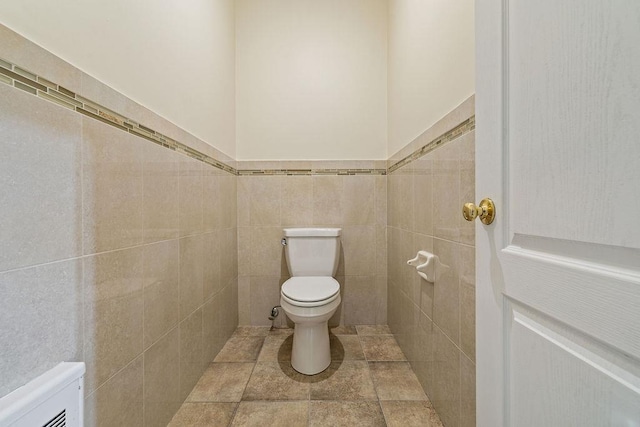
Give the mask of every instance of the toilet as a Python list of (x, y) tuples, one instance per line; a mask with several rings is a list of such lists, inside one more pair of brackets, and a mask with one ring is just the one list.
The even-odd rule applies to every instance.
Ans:
[(339, 284), (333, 277), (338, 267), (341, 228), (285, 228), (283, 241), (288, 268), (291, 276), (281, 287), (281, 306), (286, 314), (295, 324), (291, 362), (292, 367), (301, 374), (312, 375), (325, 371), (331, 361), (328, 328), (328, 321), (338, 308), (341, 301)]

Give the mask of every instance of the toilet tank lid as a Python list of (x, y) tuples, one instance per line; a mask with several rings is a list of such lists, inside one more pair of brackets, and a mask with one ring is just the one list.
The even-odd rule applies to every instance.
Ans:
[(341, 235), (341, 228), (284, 228), (284, 237), (335, 237)]

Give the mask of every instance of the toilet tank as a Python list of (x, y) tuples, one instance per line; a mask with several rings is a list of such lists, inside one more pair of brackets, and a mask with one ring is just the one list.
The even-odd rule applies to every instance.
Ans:
[(289, 271), (292, 276), (334, 276), (338, 266), (340, 247), (340, 242), (341, 228), (287, 228), (283, 230), (286, 241), (285, 250), (285, 254)]

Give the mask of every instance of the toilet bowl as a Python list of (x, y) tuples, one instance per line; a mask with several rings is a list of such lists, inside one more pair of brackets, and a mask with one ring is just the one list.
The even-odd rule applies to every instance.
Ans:
[(337, 281), (331, 277), (311, 276), (309, 277), (294, 277), (286, 281), (282, 287), (280, 304), (287, 315), (295, 324), (291, 361), (292, 366), (296, 371), (308, 375), (316, 374), (326, 369), (331, 361), (328, 328), (328, 321), (338, 308), (341, 302), (340, 287)]
[(333, 277), (337, 268), (339, 253), (339, 238), (341, 230), (336, 228), (300, 228), (284, 230), (285, 253), (289, 270), (292, 276), (282, 285), (280, 304), (287, 317), (295, 323), (291, 361), (292, 367), (301, 374), (313, 375), (321, 372), (327, 368), (331, 361), (328, 328), (328, 321), (338, 308), (341, 302), (339, 283)]

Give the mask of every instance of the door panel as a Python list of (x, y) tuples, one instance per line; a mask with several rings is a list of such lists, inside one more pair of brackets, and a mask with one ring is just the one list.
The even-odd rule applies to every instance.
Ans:
[(640, 228), (634, 212), (640, 212), (640, 152), (637, 148), (640, 131), (640, 8), (635, 0), (593, 1), (578, 0), (544, 1), (510, 0), (506, 17), (507, 39), (506, 111), (508, 132), (506, 136), (509, 150), (510, 226), (512, 233), (628, 247), (640, 248)]
[[(636, 367), (602, 345), (594, 344), (592, 340), (578, 334), (572, 334), (568, 328), (515, 303), (511, 305), (509, 338), (510, 364), (510, 424), (516, 426), (634, 426), (640, 418), (640, 384)], [(628, 371), (636, 371), (632, 376)]]
[(566, 0), (560, 1), (478, 0), (476, 4), (477, 78), (476, 113), (477, 128), (476, 173), (477, 200), (490, 196), (496, 202), (497, 218), (493, 225), (476, 227), (477, 275), (477, 418), (479, 426), (640, 426), (640, 221), (635, 217), (640, 211), (640, 4), (635, 0)]

